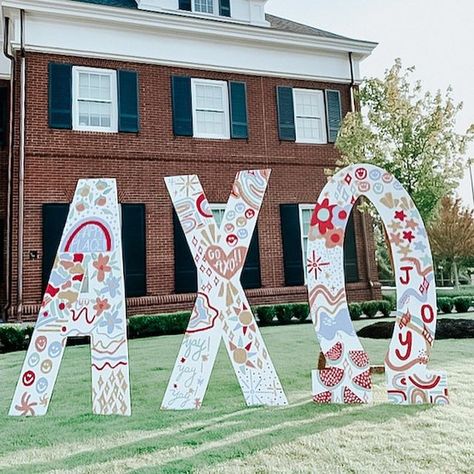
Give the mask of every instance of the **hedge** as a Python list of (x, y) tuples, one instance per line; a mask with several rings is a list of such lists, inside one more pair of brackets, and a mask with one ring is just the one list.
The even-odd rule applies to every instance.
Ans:
[(455, 308), (458, 313), (463, 313), (468, 312), (470, 308), (472, 303), (472, 299), (470, 297), (460, 296), (459, 297), (453, 298), (453, 304)]
[[(183, 334), (187, 327), (191, 313), (186, 311), (177, 313), (154, 316), (133, 316), (128, 319), (128, 338), (131, 339), (167, 335)], [(310, 322), (308, 303), (296, 303), (295, 304), (259, 306), (252, 309), (260, 326), (296, 324)], [(34, 327), (33, 325), (14, 325), (6, 324), (0, 326), (0, 352), (8, 352), (24, 350), (28, 347)], [(375, 317), (379, 311), (385, 316), (389, 316), (393, 308), (394, 301), (385, 298), (381, 300), (376, 300), (359, 303), (350, 303), (348, 307), (351, 320), (359, 320), (364, 313), (369, 319)], [(454, 306), (459, 313), (468, 311), (472, 304), (472, 299), (468, 297), (447, 298), (439, 297), (437, 301), (439, 310), (445, 313), (451, 312)], [(87, 338), (69, 338), (67, 344), (74, 345), (87, 343)]]

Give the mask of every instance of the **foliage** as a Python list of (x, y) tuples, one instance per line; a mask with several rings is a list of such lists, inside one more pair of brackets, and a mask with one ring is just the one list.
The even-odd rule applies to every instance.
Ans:
[(468, 312), (470, 308), (472, 303), (472, 299), (468, 297), (458, 297), (453, 299), (453, 303), (455, 308), (458, 313), (463, 313)]
[(8, 352), (26, 349), (28, 345), (29, 336), (27, 337), (28, 334), (25, 327), (20, 325), (4, 325), (0, 327), (0, 346), (1, 352)]
[(393, 311), (397, 309), (397, 306), (396, 299), (395, 295), (389, 294), (383, 294), (382, 297), (382, 299), (390, 303), (390, 307), (391, 311)]
[(280, 324), (287, 324), (292, 321), (293, 314), (292, 309), (292, 305), (276, 305), (275, 308), (275, 312), (277, 319), (278, 320)]
[(306, 321), (308, 317), (309, 313), (309, 305), (304, 303), (300, 303), (298, 304), (293, 304), (291, 310), (293, 314), (293, 317), (302, 322)]
[(254, 308), (259, 324), (263, 326), (268, 325), (269, 325), (273, 322), (275, 315), (275, 310), (273, 306), (258, 306), (260, 307)]
[(392, 309), (392, 302), (384, 300), (380, 300), (379, 303), (378, 308), (379, 306), (379, 310), (383, 315), (384, 317), (388, 317), (391, 315)]
[(396, 176), (413, 199), (425, 222), (429, 222), (441, 198), (457, 187), (459, 181), (462, 177), (466, 162), (463, 158), (468, 142), (474, 138), (474, 124), (463, 134), (458, 134), (455, 130), (456, 117), (463, 105), (453, 103), (450, 87), (443, 95), (440, 90), (435, 94), (423, 91), (420, 81), (411, 86), (411, 78), (414, 68), (403, 69), (401, 62), (398, 58), (391, 69), (387, 70), (383, 79), (374, 78), (363, 81), (357, 94), (362, 110), (347, 114), (342, 124), (336, 144), (342, 155), (340, 166), (357, 163), (368, 162), (381, 167)]
[(463, 258), (469, 258), (474, 256), (474, 211), (463, 208), (462, 204), (460, 199), (455, 199), (447, 196), (442, 199), (436, 218), (431, 224), (428, 229), (431, 245), (433, 253), (437, 258), (446, 260), (451, 264), (454, 272), (455, 284), (456, 288), (459, 288), (459, 266)]
[(439, 310), (444, 313), (447, 314), (451, 313), (453, 309), (453, 299), (448, 297), (439, 297), (437, 300), (437, 305)]
[(128, 336), (130, 339), (164, 335), (179, 334), (184, 333), (187, 327), (190, 316), (190, 312), (181, 312), (183, 313), (166, 314), (158, 316), (138, 316), (130, 317), (128, 321)]
[(371, 318), (375, 317), (379, 310), (380, 306), (380, 301), (378, 300), (375, 300), (371, 301), (361, 302), (361, 307), (363, 312), (367, 317)]
[(351, 320), (359, 320), (361, 317), (363, 313), (362, 309), (360, 304), (356, 303), (349, 303), (348, 307)]

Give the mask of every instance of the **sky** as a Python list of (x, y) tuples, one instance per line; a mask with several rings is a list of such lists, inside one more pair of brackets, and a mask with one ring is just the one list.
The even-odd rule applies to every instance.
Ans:
[[(346, 36), (378, 42), (379, 44), (371, 56), (361, 63), (361, 77), (382, 77), (385, 70), (391, 66), (397, 57), (401, 58), (404, 66), (416, 66), (413, 80), (420, 79), (424, 88), (434, 92), (439, 89), (444, 90), (451, 84), (455, 101), (464, 103), (463, 109), (459, 114), (456, 126), (458, 132), (464, 132), (474, 120), (474, 0), (291, 0), (269, 0), (266, 6), (267, 12)], [(457, 191), (467, 206), (474, 207), (474, 197), (471, 187), (468, 168), (460, 184)], [(468, 150), (467, 157), (474, 159), (474, 143)], [(472, 171), (474, 177), (474, 165)]]

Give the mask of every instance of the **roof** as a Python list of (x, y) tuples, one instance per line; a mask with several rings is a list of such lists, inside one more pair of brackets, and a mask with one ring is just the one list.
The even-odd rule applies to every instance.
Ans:
[[(307, 25), (273, 15), (266, 14), (266, 19), (270, 24), (271, 29), (293, 33), (325, 38), (349, 40), (352, 38), (350, 38), (339, 35), (323, 30)], [(134, 9), (138, 9), (137, 5), (135, 0), (72, 0), (75, 1), (98, 5)]]

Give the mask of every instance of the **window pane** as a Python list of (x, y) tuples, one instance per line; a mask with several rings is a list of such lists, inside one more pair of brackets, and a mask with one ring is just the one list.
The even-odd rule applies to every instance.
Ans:
[(111, 77), (107, 74), (98, 74), (81, 72), (79, 75), (79, 99), (111, 100)]
[(194, 11), (198, 12), (207, 13), (213, 13), (213, 0), (194, 0)]
[(297, 117), (297, 124), (298, 137), (303, 139), (322, 141), (322, 123), (320, 119), (308, 118), (303, 118)]
[(218, 111), (223, 111), (224, 106), (223, 103), (223, 87), (219, 85), (214, 86), (210, 85), (196, 84), (196, 105), (197, 109), (211, 110)]
[(79, 125), (84, 126), (88, 126), (110, 128), (111, 126), (111, 104), (109, 103), (94, 102), (88, 101), (79, 101)]
[(225, 135), (225, 115), (223, 112), (203, 111), (199, 110), (196, 112), (197, 126), (197, 132), (200, 134)]

